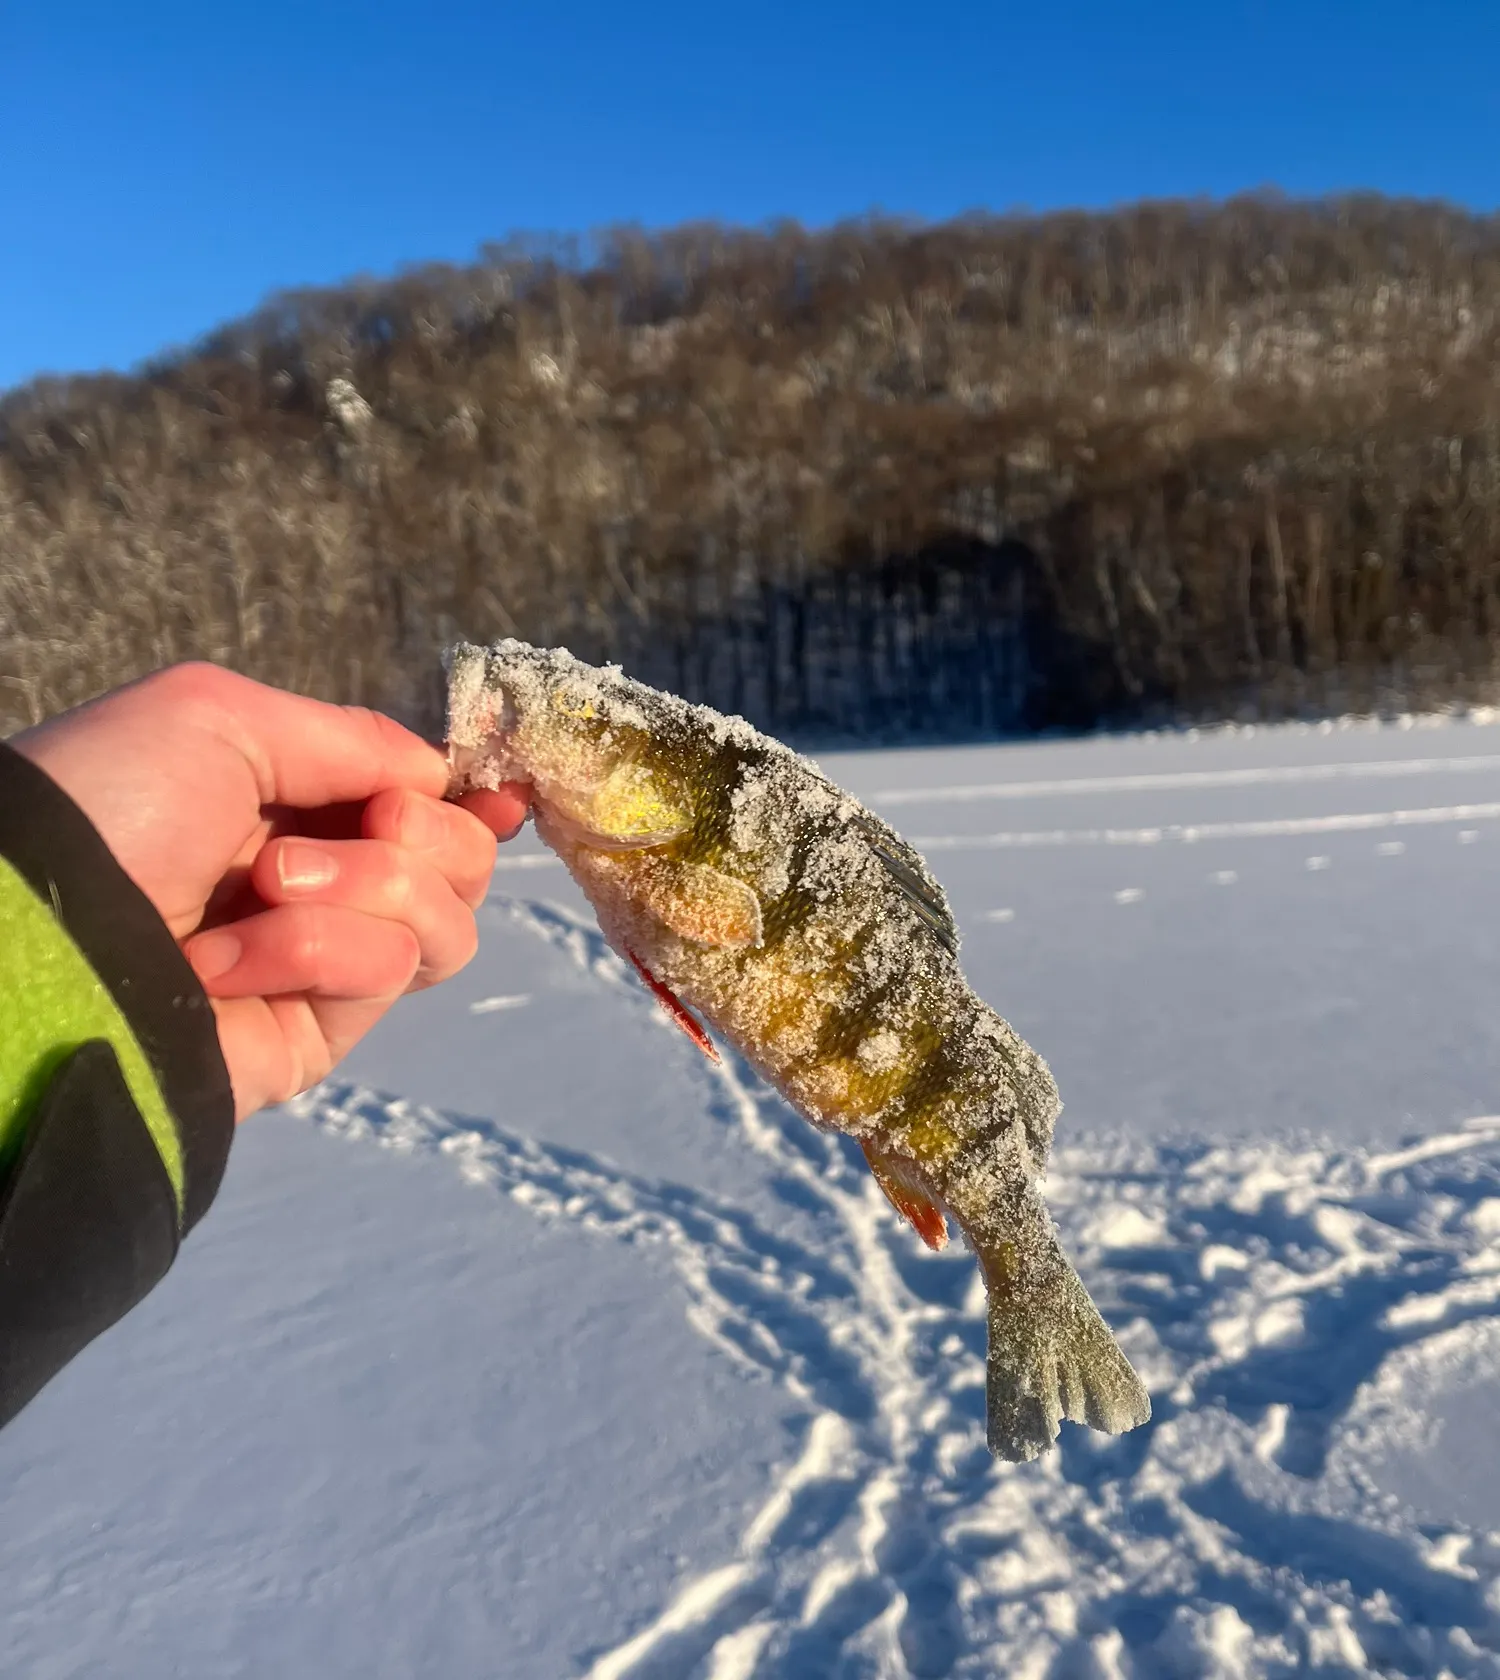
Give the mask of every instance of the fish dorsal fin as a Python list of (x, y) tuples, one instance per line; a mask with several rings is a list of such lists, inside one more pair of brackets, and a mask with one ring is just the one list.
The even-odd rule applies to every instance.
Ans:
[(711, 1062), (718, 1064), (722, 1058), (703, 1027), (675, 994), (654, 976), (634, 952), (627, 949), (626, 954), (639, 975), (650, 990), (665, 1014), (702, 1052)]
[(856, 820), (869, 841), (876, 856), (921, 919), (950, 953), (956, 955), (958, 948), (958, 930), (951, 911), (940, 889), (927, 875), (920, 854), (871, 816), (864, 814)]
[(909, 1162), (867, 1140), (861, 1145), (871, 1171), (881, 1189), (897, 1212), (910, 1223), (924, 1243), (933, 1251), (942, 1251), (949, 1239), (944, 1213)]

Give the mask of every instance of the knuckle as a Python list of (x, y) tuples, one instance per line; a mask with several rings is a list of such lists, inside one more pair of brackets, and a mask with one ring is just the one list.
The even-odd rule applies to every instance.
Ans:
[(459, 943), (457, 960), (451, 972), (456, 972), (466, 966), (478, 954), (479, 936), (477, 923), (472, 914), (465, 917), (461, 938)]
[(365, 889), (365, 907), (379, 916), (389, 916), (403, 922), (412, 920), (418, 886), (412, 859), (392, 840), (371, 840)]
[(442, 808), (449, 814), (450, 840), (441, 863), (441, 872), (449, 888), (471, 910), (477, 909), (487, 894), (498, 850), (498, 842), (493, 832), (469, 812), (450, 806)]
[(498, 841), (495, 835), (476, 820), (474, 826), (478, 831), (473, 846), (473, 855), (466, 872), (468, 890), (465, 895), (472, 909), (477, 909), (487, 894), (498, 853)]
[(380, 789), (369, 797), (364, 809), (363, 823), (366, 836), (375, 840), (394, 841), (398, 833), (400, 814), (404, 796), (400, 789)]
[(363, 737), (372, 768), (384, 763), (390, 750), (405, 731), (393, 720), (373, 709), (362, 705), (351, 705), (341, 708)]
[(373, 709), (367, 706), (354, 704), (342, 708), (349, 717), (354, 720), (356, 727), (369, 736), (372, 744), (381, 744), (386, 736), (383, 727), (385, 719)]
[(144, 685), (173, 698), (188, 701), (217, 699), (239, 680), (233, 673), (206, 660), (192, 660), (170, 665), (148, 677)]
[(402, 917), (411, 912), (416, 894), (415, 876), (409, 858), (400, 846), (389, 842), (379, 842), (379, 865), (381, 877), (381, 899), (387, 910)]
[(327, 957), (328, 945), (327, 920), (320, 906), (298, 906), (290, 912), (289, 944), (289, 958), (294, 971), (310, 982), (320, 976)]
[(478, 948), (478, 928), (473, 916), (466, 909), (460, 918), (453, 918), (451, 925), (445, 925), (440, 950), (427, 953), (413, 980), (411, 989), (420, 990), (441, 983), (459, 972), (474, 958)]
[(310, 1087), (316, 1081), (306, 1071), (302, 1057), (294, 1045), (288, 1044), (284, 1057), (281, 1077), (275, 1098), (277, 1102), (288, 1101)]
[(452, 851), (455, 833), (450, 808), (432, 797), (407, 789), (401, 793), (395, 819), (397, 835), (403, 844), (414, 850), (445, 856)]
[(277, 1025), (281, 1051), (279, 1058), (279, 1078), (272, 1082), (275, 1092), (271, 1101), (287, 1101), (320, 1080), (318, 1049), (322, 1044), (310, 1011), (303, 999), (279, 998), (270, 1001), (270, 1008)]
[(422, 949), (416, 934), (409, 928), (399, 927), (394, 930), (395, 937), (392, 944), (392, 978), (396, 990), (404, 988), (418, 972), (422, 963)]
[(334, 1062), (327, 1044), (310, 1011), (305, 1009), (299, 1015), (299, 1031), (296, 1036), (293, 1057), (295, 1065), (290, 1095), (296, 1095), (309, 1089), (326, 1077)]

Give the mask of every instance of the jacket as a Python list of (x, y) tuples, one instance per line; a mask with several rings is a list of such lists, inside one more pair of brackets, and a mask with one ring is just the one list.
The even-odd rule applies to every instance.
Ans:
[(36, 766), (0, 742), (0, 1425), (9, 1420), (89, 1341), (119, 1320), (166, 1274), (184, 1237), (204, 1215), (221, 1183), (234, 1131), (234, 1103), (209, 1001), (163, 920), (73, 801)]

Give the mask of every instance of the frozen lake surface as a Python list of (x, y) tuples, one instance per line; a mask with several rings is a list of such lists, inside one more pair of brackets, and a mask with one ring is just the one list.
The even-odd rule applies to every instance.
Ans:
[(475, 963), (455, 983), (405, 1004), (324, 1089), (243, 1129), (220, 1201), (162, 1288), (0, 1436), (0, 1669), (24, 1676), (440, 1676), (447, 1680), (853, 1680), (857, 1677), (1500, 1675), (1500, 728), (1450, 722), (1166, 736), (829, 757), (825, 767), (923, 847), (954, 899), (972, 982), (1052, 1062), (1065, 1102), (1047, 1194), (1073, 1258), (1153, 1392), (1154, 1422), (1116, 1442), (1065, 1425), (1060, 1450), (1029, 1467), (993, 1466), (983, 1448), (983, 1294), (967, 1254), (929, 1255), (887, 1208), (854, 1149), (808, 1129), (735, 1060), (702, 1060), (601, 942), (572, 884), (528, 834), (503, 855)]

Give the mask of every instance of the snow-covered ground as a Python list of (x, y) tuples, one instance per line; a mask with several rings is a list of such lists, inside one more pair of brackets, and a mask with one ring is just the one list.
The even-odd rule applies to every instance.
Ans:
[(1059, 1451), (1028, 1467), (993, 1466), (982, 1447), (982, 1293), (967, 1255), (930, 1256), (886, 1208), (856, 1153), (799, 1122), (734, 1059), (703, 1061), (600, 941), (570, 882), (526, 837), (505, 855), (475, 965), (453, 985), (405, 1005), (324, 1090), (243, 1130), (220, 1202), (163, 1287), (0, 1436), (0, 1673), (31, 1676), (440, 1676), (447, 1680), (810, 1680), (913, 1676), (1500, 1675), (1500, 1040), (1500, 728), (1449, 724), (1289, 730), (843, 756), (827, 767), (925, 848), (955, 898), (973, 982), (1051, 1060), (1066, 1102), (1048, 1194), (1072, 1255), (1154, 1393), (1153, 1424), (1115, 1442), (1067, 1426)]

